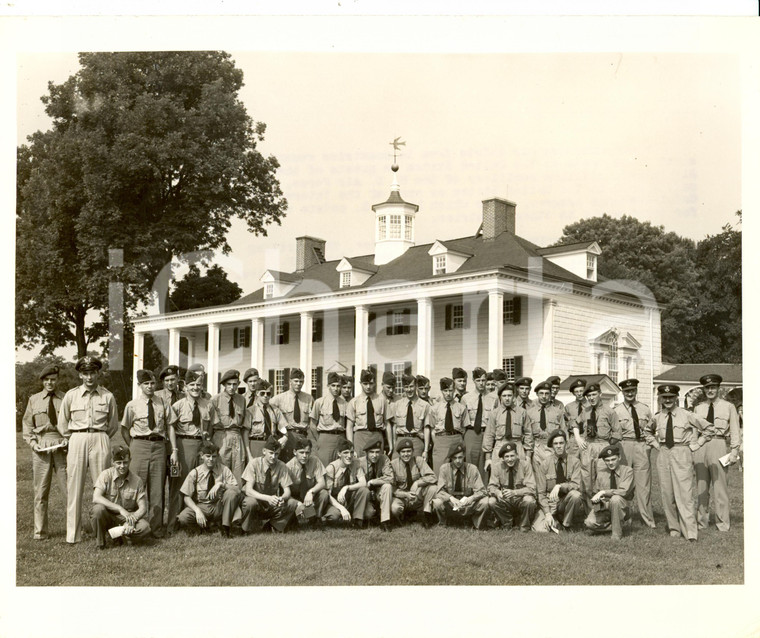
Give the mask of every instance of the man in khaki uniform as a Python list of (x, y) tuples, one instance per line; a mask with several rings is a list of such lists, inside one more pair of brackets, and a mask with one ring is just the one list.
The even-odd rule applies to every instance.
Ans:
[(511, 383), (505, 383), (497, 389), (498, 404), (491, 410), (488, 423), (483, 441), (483, 450), (486, 458), (485, 463), (486, 470), (494, 464), (499, 462), (499, 453), (503, 445), (508, 442), (514, 442), (519, 456), (524, 459), (526, 458), (526, 449), (529, 455), (532, 451), (534, 442), (532, 434), (528, 425), (526, 412), (515, 405), (515, 389)]
[(393, 471), (393, 498), (391, 506), (391, 514), (397, 521), (401, 522), (404, 515), (414, 511), (422, 511), (423, 517), (423, 525), (428, 528), (433, 524), (432, 505), (432, 500), (437, 490), (436, 481), (436, 476), (423, 458), (419, 456), (415, 457), (413, 453), (413, 444), (410, 438), (404, 438), (398, 442), (396, 448), (397, 454), (391, 462), (391, 467)]
[(258, 370), (255, 368), (248, 368), (243, 375), (243, 382), (246, 387), (243, 395), (247, 408), (252, 407), (256, 399), (257, 390), (255, 390), (260, 379)]
[(549, 434), (558, 429), (564, 429), (564, 410), (553, 405), (551, 397), (551, 385), (547, 382), (543, 382), (536, 385), (534, 389), (537, 398), (526, 411), (527, 428), (530, 432), (533, 439), (532, 454), (531, 458), (535, 468), (545, 459), (549, 457), (552, 453), (547, 444)]
[(498, 455), (500, 460), (492, 465), (491, 475), (488, 488), (489, 494), (489, 506), (505, 529), (518, 528), (523, 532), (529, 532), (536, 512), (536, 485), (531, 462), (524, 458), (519, 457), (517, 446), (514, 442), (508, 442), (500, 447)]
[(535, 473), (535, 477), (540, 511), (532, 527), (536, 532), (561, 531), (571, 528), (584, 509), (584, 501), (581, 491), (581, 468), (578, 456), (566, 454), (567, 435), (564, 430), (555, 430), (549, 437), (548, 444), (554, 453), (541, 463)]
[(568, 404), (564, 407), (565, 428), (568, 433), (567, 453), (578, 453), (578, 447), (577, 442), (573, 434), (573, 428), (578, 418), (582, 413), (585, 403), (584, 393), (588, 382), (582, 378), (574, 380), (569, 389), (576, 399)]
[(391, 406), (388, 420), (391, 425), (391, 448), (395, 449), (396, 442), (405, 436), (411, 438), (414, 446), (414, 455), (426, 457), (429, 449), (431, 436), (428, 424), (428, 414), (431, 406), (417, 396), (417, 383), (415, 375), (405, 375), (401, 378), (404, 390), (404, 397), (399, 399)]
[(273, 397), (270, 404), (281, 412), (287, 421), (287, 431), (288, 441), (279, 455), (285, 463), (294, 455), (294, 445), (297, 435), (305, 436), (312, 439), (313, 444), (317, 445), (317, 441), (309, 425), (309, 421), (313, 400), (310, 394), (301, 391), (305, 380), (304, 372), (297, 368), (290, 368), (290, 389)]
[(68, 440), (67, 473), (67, 543), (81, 543), (82, 501), (86, 474), (88, 469), (93, 483), (111, 463), (110, 440), (119, 430), (118, 412), (114, 395), (98, 384), (99, 372), (103, 366), (100, 360), (89, 355), (79, 359), (75, 367), (83, 384), (68, 391), (61, 402), (57, 428), (60, 434)]
[(517, 391), (517, 405), (525, 411), (535, 403), (529, 397), (531, 389), (533, 383), (533, 379), (529, 377), (522, 377), (515, 380), (514, 384)]
[(606, 446), (599, 454), (600, 462), (606, 467), (598, 469), (593, 489), (595, 493), (591, 498), (591, 508), (585, 521), (587, 532), (592, 535), (603, 532), (611, 531), (613, 540), (619, 540), (623, 538), (624, 522), (629, 520), (630, 516), (629, 501), (632, 497), (633, 483), (633, 471), (626, 465), (621, 464), (621, 455), (618, 445)]
[(718, 397), (718, 392), (723, 378), (717, 374), (708, 374), (700, 378), (707, 400), (695, 407), (694, 414), (712, 423), (707, 432), (712, 438), (694, 454), (694, 461), (697, 481), (698, 525), (700, 529), (706, 529), (709, 524), (710, 487), (712, 486), (714, 498), (713, 503), (716, 525), (719, 531), (728, 531), (730, 527), (728, 487), (728, 466), (723, 466), (719, 460), (730, 450), (729, 463), (736, 463), (739, 459), (739, 449), (741, 442), (738, 412), (732, 403)]
[(693, 473), (693, 462), (692, 453), (698, 451), (710, 438), (709, 431), (712, 426), (709, 422), (678, 406), (677, 398), (680, 391), (679, 386), (667, 384), (658, 386), (658, 395), (662, 403), (662, 410), (655, 415), (656, 438), (654, 447), (659, 450), (657, 466), (661, 491), (661, 499), (671, 537), (686, 537), (692, 542), (697, 542), (698, 533), (692, 485)]
[(486, 481), (485, 462), (485, 455), (483, 451), (483, 443), (484, 435), (492, 410), (496, 407), (497, 401), (487, 396), (486, 389), (486, 372), (483, 368), (477, 367), (472, 371), (474, 390), (463, 395), (461, 402), (468, 408), (469, 420), (471, 425), (466, 428), (463, 442), (466, 450), (466, 462), (476, 465), (481, 475), (481, 480)]
[(461, 403), (463, 398), (467, 391), (466, 389), (468, 378), (467, 372), (463, 368), (457, 367), (452, 368), (452, 378), (454, 382), (454, 395), (453, 400), (457, 403)]
[(380, 521), (381, 529), (387, 532), (391, 530), (390, 524), (393, 474), (390, 458), (382, 452), (382, 442), (376, 441), (365, 449), (365, 456), (359, 459), (360, 468), (364, 471), (370, 495), (370, 501), (380, 513)]
[(159, 378), (162, 383), (162, 389), (155, 391), (154, 396), (164, 401), (164, 403), (171, 406), (181, 398), (181, 394), (178, 389), (179, 379), (179, 368), (175, 365), (169, 365), (160, 372)]
[(212, 397), (211, 402), (219, 416), (219, 425), (213, 429), (212, 441), (218, 446), (221, 463), (230, 469), (239, 485), (249, 454), (250, 414), (246, 409), (245, 398), (236, 392), (240, 382), (239, 370), (230, 369), (223, 374), (220, 381), (222, 392)]
[(473, 529), (480, 530), (488, 513), (488, 500), (486, 490), (481, 478), (480, 471), (474, 464), (466, 462), (465, 445), (457, 444), (450, 450), (448, 463), (443, 464), (440, 469), (436, 493), (432, 500), (432, 507), (438, 519), (438, 525), (447, 526), (450, 520), (463, 520), (470, 519)]
[(556, 408), (560, 410), (564, 410), (564, 404), (556, 398), (559, 391), (561, 385), (561, 381), (560, 377), (555, 375), (556, 376), (550, 376), (546, 381), (550, 387), (550, 404)]
[(325, 478), (326, 488), (330, 496), (330, 504), (327, 511), (323, 517), (323, 521), (329, 524), (346, 523), (351, 522), (352, 526), (357, 529), (363, 528), (366, 521), (374, 516), (375, 511), (370, 499), (369, 489), (366, 482), (366, 476), (358, 459), (354, 457), (354, 446), (350, 441), (343, 439), (338, 446), (338, 458), (327, 466)]
[(311, 413), (311, 426), (317, 430), (316, 453), (323, 465), (326, 466), (337, 458), (337, 446), (340, 440), (345, 437), (346, 428), (345, 424), (347, 404), (341, 393), (341, 376), (335, 372), (330, 372), (327, 379), (328, 389), (327, 393), (314, 401)]
[(341, 395), (347, 404), (353, 397), (353, 391), (354, 377), (347, 375), (341, 375)]
[(56, 474), (60, 490), (65, 502), (67, 498), (66, 451), (67, 442), (56, 429), (58, 413), (64, 394), (56, 390), (60, 369), (55, 365), (48, 365), (41, 372), (39, 377), (42, 382), (43, 390), (30, 396), (22, 421), (23, 440), (32, 448), (32, 463), (34, 498), (34, 540), (42, 540), (48, 538), (48, 499), (53, 473)]
[(455, 445), (463, 442), (463, 438), (466, 428), (470, 425), (469, 414), (465, 405), (456, 402), (454, 398), (455, 390), (453, 380), (445, 377), (440, 380), (440, 387), (443, 399), (432, 406), (430, 412), (430, 425), (434, 436), (433, 441), (434, 445), (433, 452), (433, 471), (437, 474), (440, 468), (447, 461), (449, 450)]
[(292, 482), (290, 486), (291, 498), (296, 504), (295, 517), (301, 525), (311, 524), (317, 526), (321, 525), (321, 519), (329, 505), (329, 495), (326, 489), (325, 477), (326, 469), (317, 455), (312, 453), (312, 441), (306, 437), (300, 436), (295, 441), (295, 455), (286, 465), (290, 474)]
[(625, 401), (614, 408), (621, 430), (622, 439), (620, 443), (622, 455), (621, 463), (630, 467), (633, 473), (637, 508), (644, 524), (651, 528), (655, 528), (651, 499), (651, 473), (650, 454), (655, 438), (653, 417), (649, 407), (637, 400), (637, 388), (639, 383), (637, 379), (626, 379), (619, 383)]
[(251, 459), (261, 456), (266, 442), (271, 435), (279, 439), (281, 446), (285, 446), (288, 440), (287, 435), (287, 421), (280, 411), (271, 404), (272, 385), (265, 379), (258, 379), (254, 386), (253, 393), (254, 403), (247, 407), (250, 419), (249, 450)]
[(374, 392), (375, 378), (371, 369), (361, 370), (360, 377), (362, 391), (348, 403), (346, 410), (346, 437), (352, 443), (357, 456), (362, 456), (367, 446), (376, 441), (383, 441), (382, 433), (384, 429), (389, 410), (388, 403), (384, 395), (379, 395)]

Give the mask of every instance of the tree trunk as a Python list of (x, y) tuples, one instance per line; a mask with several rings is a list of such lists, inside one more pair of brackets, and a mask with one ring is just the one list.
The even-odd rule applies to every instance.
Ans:
[(78, 306), (74, 312), (75, 322), (75, 332), (77, 351), (77, 359), (86, 356), (87, 352), (87, 346), (88, 344), (85, 332), (85, 323), (86, 309), (82, 306)]

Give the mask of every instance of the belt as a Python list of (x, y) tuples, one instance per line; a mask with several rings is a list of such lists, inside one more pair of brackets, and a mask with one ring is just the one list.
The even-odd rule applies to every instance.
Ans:
[(458, 435), (461, 436), (462, 432), (455, 430), (451, 433), (448, 433), (444, 431), (439, 433), (435, 433), (436, 437), (445, 436), (454, 436)]
[(179, 438), (186, 439), (195, 439), (202, 440), (203, 437), (200, 435), (191, 435), (177, 434), (175, 435)]
[(219, 432), (235, 432), (240, 433), (240, 428), (236, 426), (228, 428), (217, 428), (213, 429), (214, 433)]
[(94, 428), (85, 428), (87, 429), (75, 430), (71, 432), (74, 433), (97, 433), (104, 432), (106, 431)]
[(728, 438), (727, 436), (721, 435), (717, 435), (712, 437), (712, 440), (718, 439), (721, 440), (727, 440)]
[(286, 428), (288, 430), (303, 431), (307, 429), (309, 425), (303, 425), (295, 426), (287, 425)]
[(150, 442), (163, 441), (167, 440), (165, 438), (159, 435), (145, 435), (141, 436), (133, 436), (132, 439), (152, 441)]
[(318, 430), (318, 434), (337, 435), (343, 435), (345, 434), (345, 430)]
[(249, 440), (262, 441), (266, 440), (267, 439), (266, 435), (249, 435)]
[[(677, 442), (673, 444), (675, 445), (673, 446), (687, 446), (687, 447), (691, 444), (684, 442)], [(661, 446), (663, 446), (667, 448), (665, 441), (660, 441)]]

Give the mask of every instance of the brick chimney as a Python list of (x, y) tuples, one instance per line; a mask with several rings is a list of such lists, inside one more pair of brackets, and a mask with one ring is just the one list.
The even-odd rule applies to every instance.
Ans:
[(321, 239), (309, 236), (302, 236), (295, 239), (297, 243), (296, 262), (296, 272), (302, 272), (311, 267), (325, 262), (325, 249), (326, 241)]
[(490, 198), (482, 202), (483, 206), (482, 227), (482, 235), (484, 239), (493, 239), (504, 231), (508, 231), (515, 235), (516, 213), (516, 204), (510, 201), (499, 198)]

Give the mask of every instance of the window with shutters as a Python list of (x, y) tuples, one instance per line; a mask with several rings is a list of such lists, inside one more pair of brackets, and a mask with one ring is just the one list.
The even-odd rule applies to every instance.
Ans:
[(503, 323), (506, 325), (516, 325), (521, 323), (522, 297), (515, 297), (508, 299), (504, 299), (503, 304)]
[(400, 362), (392, 362), (391, 367), (391, 371), (395, 378), (396, 382), (394, 391), (396, 395), (403, 393), (403, 376), (405, 372), (407, 366), (407, 362), (402, 361)]
[(323, 342), (323, 318), (316, 318), (313, 320), (312, 337), (312, 342), (314, 343)]
[(596, 256), (592, 254), (587, 254), (587, 278), (593, 278), (596, 266)]
[(509, 357), (502, 360), (502, 368), (506, 374), (509, 381), (514, 381), (516, 377), (515, 370), (515, 357)]
[(272, 345), (283, 345), (289, 343), (289, 326), (288, 322), (280, 322), (272, 325)]
[(389, 215), (389, 239), (401, 239), (401, 215)]
[(346, 288), (351, 286), (351, 271), (345, 271), (341, 273), (340, 288)]
[(445, 318), (444, 329), (446, 330), (459, 329), (470, 329), (470, 303), (460, 303), (458, 304), (447, 304), (445, 307)]
[(618, 380), (618, 342), (617, 337), (614, 337), (609, 344), (609, 349), (607, 354), (608, 358), (608, 375), (616, 384)]
[(446, 254), (440, 255), (434, 255), (434, 270), (433, 274), (435, 275), (446, 274)]
[(452, 307), (451, 325), (452, 329), (463, 328), (464, 326), (464, 306), (461, 304), (454, 304)]
[(251, 330), (250, 326), (245, 328), (233, 328), (233, 348), (246, 348), (250, 347)]
[(276, 395), (286, 391), (285, 382), (285, 368), (274, 369), (274, 388), (273, 394)]

